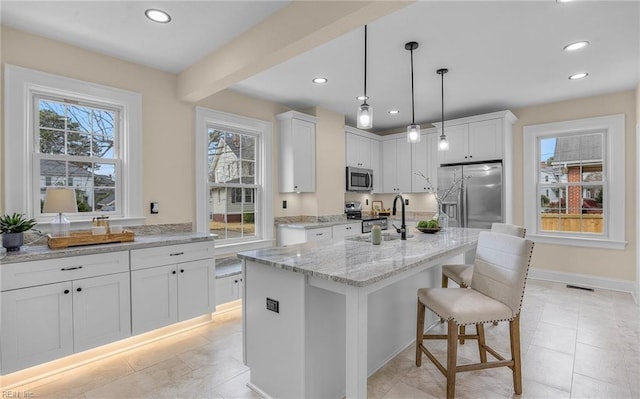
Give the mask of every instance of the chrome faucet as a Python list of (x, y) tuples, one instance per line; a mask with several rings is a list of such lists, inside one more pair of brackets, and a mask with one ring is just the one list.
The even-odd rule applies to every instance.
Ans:
[(400, 228), (399, 228), (393, 224), (392, 224), (396, 231), (401, 234), (401, 240), (406, 240), (407, 238), (406, 234), (405, 211), (405, 202), (402, 196), (403, 195), (396, 195), (394, 198), (392, 211), (392, 215), (396, 215), (396, 202), (399, 198), (401, 201), (402, 206), (401, 211), (402, 212), (401, 219), (401, 224)]

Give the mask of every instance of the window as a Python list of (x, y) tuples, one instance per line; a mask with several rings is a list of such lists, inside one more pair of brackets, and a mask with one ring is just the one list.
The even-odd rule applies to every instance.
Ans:
[(255, 165), (257, 157), (256, 145), (260, 138), (256, 134), (233, 132), (219, 129), (214, 126), (209, 126), (207, 132), (209, 145), (207, 155), (210, 211), (210, 231), (218, 236), (218, 240), (236, 239), (255, 237), (255, 208), (253, 203), (244, 199), (245, 192), (252, 192), (260, 187), (256, 184), (255, 171)]
[[(44, 203), (47, 186), (61, 186), (75, 189), (79, 213), (121, 214), (120, 210), (121, 198), (116, 186), (116, 176), (120, 175), (119, 171), (121, 167), (117, 145), (119, 138), (118, 126), (115, 122), (119, 120), (119, 109), (110, 109), (97, 105), (89, 104), (69, 103), (63, 98), (47, 98), (34, 96), (34, 104), (35, 110), (34, 115), (38, 115), (38, 123), (35, 127), (34, 136), (36, 144), (34, 168), (34, 174), (39, 176), (40, 205)], [(35, 215), (40, 214), (41, 207)]]
[(198, 107), (196, 111), (196, 152), (196, 173), (203, 177), (197, 177), (199, 184), (197, 188), (197, 231), (218, 234), (216, 246), (227, 246), (268, 241), (272, 239), (273, 223), (271, 189), (271, 123), (224, 113)]
[(576, 245), (624, 248), (624, 115), (610, 116), (524, 127), (525, 165), (525, 226), (532, 237), (538, 241)]
[(40, 221), (48, 221), (50, 216), (40, 213), (47, 186), (75, 187), (79, 213), (64, 215), (73, 222), (89, 221), (94, 214), (107, 214), (114, 218), (126, 218), (133, 224), (142, 219), (141, 151), (142, 135), (141, 98), (140, 94), (49, 74), (10, 65), (5, 65), (5, 99), (7, 109), (5, 123), (5, 184), (11, 190), (5, 190), (5, 206), (7, 212), (26, 213)]

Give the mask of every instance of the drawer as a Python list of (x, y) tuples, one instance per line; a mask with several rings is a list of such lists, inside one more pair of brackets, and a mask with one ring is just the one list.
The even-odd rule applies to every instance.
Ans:
[(306, 230), (306, 234), (307, 242), (326, 240), (330, 240), (332, 237), (332, 232), (331, 227), (324, 227), (311, 229)]
[(214, 257), (214, 245), (213, 241), (202, 242), (174, 245), (163, 246), (150, 248), (131, 250), (131, 269), (136, 270), (165, 265), (167, 265)]
[(5, 264), (0, 267), (0, 273), (1, 277), (0, 286), (1, 291), (73, 280), (82, 278), (93, 277), (129, 271), (129, 251), (124, 251), (60, 258), (36, 261)]

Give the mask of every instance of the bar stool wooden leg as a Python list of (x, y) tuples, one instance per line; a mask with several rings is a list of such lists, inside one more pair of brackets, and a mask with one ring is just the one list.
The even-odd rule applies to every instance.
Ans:
[[(444, 288), (448, 288), (448, 278), (446, 275), (442, 274), (441, 281), (441, 287)], [(444, 323), (446, 321), (442, 318), (440, 318), (440, 323)]]
[(486, 363), (487, 361), (486, 351), (485, 346), (485, 338), (484, 327), (482, 323), (476, 323), (476, 328), (478, 336), (478, 343), (480, 360), (482, 363)]
[(420, 368), (421, 364), (422, 354), (421, 347), (423, 343), (424, 329), (425, 310), (425, 306), (419, 299), (417, 302), (417, 317), (416, 340), (416, 366)]
[(466, 334), (466, 326), (462, 325), (459, 328), (459, 341), (461, 345), (464, 345), (465, 341), (464, 335)]
[(522, 392), (522, 384), (521, 361), (520, 342), (519, 319), (519, 313), (514, 319), (509, 322), (510, 336), (512, 358), (514, 362), (513, 371), (513, 378), (514, 390), (516, 394), (520, 395)]
[(447, 355), (447, 366), (446, 371), (447, 385), (446, 389), (447, 399), (454, 399), (457, 361), (458, 327), (454, 320), (449, 320), (448, 325)]

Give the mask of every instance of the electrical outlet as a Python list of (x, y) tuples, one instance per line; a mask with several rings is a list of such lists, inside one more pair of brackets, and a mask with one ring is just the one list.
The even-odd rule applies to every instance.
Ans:
[(158, 214), (159, 212), (159, 203), (157, 202), (151, 202), (150, 205), (150, 213), (153, 214)]
[(409, 199), (405, 199), (405, 206), (408, 206), (409, 204)]
[(266, 298), (266, 306), (267, 310), (274, 311), (272, 312), (279, 313), (279, 301), (270, 298)]
[(369, 205), (369, 199), (365, 199), (365, 205)]
[(288, 201), (284, 200), (282, 202), (282, 208), (285, 209), (287, 208), (287, 202)]

